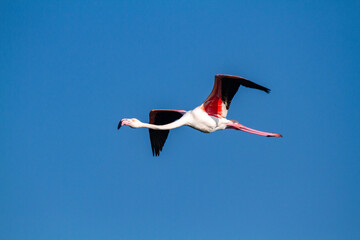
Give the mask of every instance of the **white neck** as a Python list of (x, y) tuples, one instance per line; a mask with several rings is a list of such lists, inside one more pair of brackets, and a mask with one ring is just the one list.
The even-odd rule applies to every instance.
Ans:
[(163, 125), (157, 125), (145, 123), (142, 123), (140, 127), (142, 127), (157, 130), (169, 130), (185, 125), (187, 125), (187, 117), (184, 116), (179, 119), (171, 123)]

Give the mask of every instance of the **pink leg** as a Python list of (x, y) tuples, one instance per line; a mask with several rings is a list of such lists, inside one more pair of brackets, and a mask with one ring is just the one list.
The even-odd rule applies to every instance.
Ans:
[(255, 134), (268, 137), (282, 137), (282, 135), (277, 133), (274, 133), (264, 132), (249, 128), (237, 123), (232, 123), (234, 124), (227, 124), (227, 128), (229, 129), (233, 129), (245, 131), (246, 132)]

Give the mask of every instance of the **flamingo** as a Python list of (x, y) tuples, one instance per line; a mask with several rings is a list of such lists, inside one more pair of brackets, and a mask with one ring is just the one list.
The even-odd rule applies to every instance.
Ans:
[(121, 119), (118, 125), (118, 130), (122, 125), (127, 125), (133, 128), (148, 128), (149, 130), (151, 144), (153, 156), (158, 156), (162, 150), (170, 130), (183, 126), (188, 126), (205, 133), (209, 133), (220, 130), (229, 129), (233, 129), (268, 137), (282, 137), (282, 135), (277, 133), (265, 132), (249, 128), (239, 123), (238, 121), (226, 119), (227, 114), (232, 100), (237, 91), (240, 86), (261, 90), (269, 94), (270, 89), (259, 85), (244, 78), (238, 76), (218, 74), (219, 75), (215, 75), (215, 81), (214, 86), (210, 94), (207, 98), (201, 105), (190, 111), (169, 109), (159, 109), (151, 110), (149, 114), (149, 123), (144, 123), (135, 118), (127, 118)]

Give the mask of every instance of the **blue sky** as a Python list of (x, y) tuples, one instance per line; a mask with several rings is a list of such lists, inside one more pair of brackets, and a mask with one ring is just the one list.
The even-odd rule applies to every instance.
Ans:
[[(359, 1), (53, 1), (2, 1), (0, 5), (0, 137), (0, 238), (12, 240), (37, 239), (255, 239), (360, 239), (360, 127), (360, 71), (360, 28)], [(270, 95), (252, 89), (240, 88), (232, 103), (228, 117), (252, 128), (284, 134), (283, 139), (267, 138), (233, 130), (228, 130), (206, 134), (184, 127), (171, 131), (160, 158), (152, 157), (147, 129), (116, 128), (118, 121), (125, 117), (135, 117), (147, 122), (150, 109), (166, 108), (190, 110), (201, 104), (212, 90), (214, 74), (231, 74), (245, 77), (272, 90)]]

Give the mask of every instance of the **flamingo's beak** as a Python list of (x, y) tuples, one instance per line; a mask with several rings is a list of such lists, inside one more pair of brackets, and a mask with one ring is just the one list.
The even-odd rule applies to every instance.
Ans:
[(129, 125), (131, 122), (130, 123), (129, 119), (122, 119), (119, 123), (117, 129), (119, 130), (121, 126), (125, 125)]
[(123, 124), (122, 125), (123, 121), (124, 120), (120, 120), (120, 121), (117, 128), (119, 131), (120, 128)]

